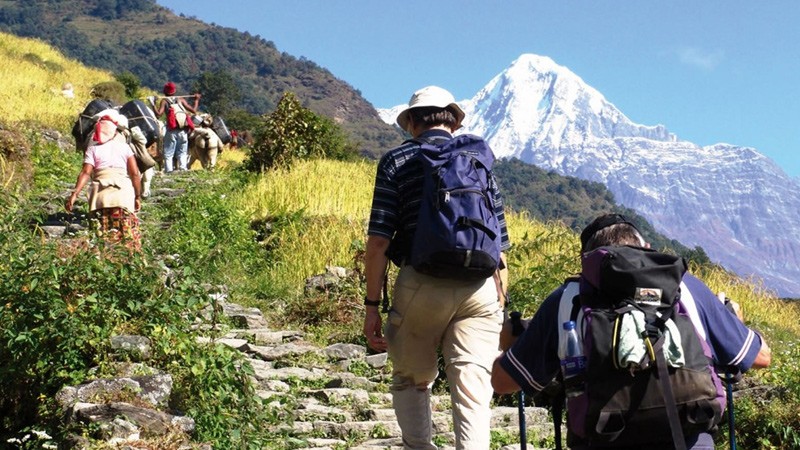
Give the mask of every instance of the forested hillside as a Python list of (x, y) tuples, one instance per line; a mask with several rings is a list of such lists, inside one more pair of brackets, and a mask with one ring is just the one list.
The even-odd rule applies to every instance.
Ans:
[(495, 166), (494, 171), (502, 188), (506, 203), (516, 211), (527, 211), (532, 218), (544, 222), (560, 222), (574, 230), (580, 230), (599, 215), (611, 211), (620, 213), (636, 224), (653, 248), (662, 249), (667, 248), (687, 258), (700, 263), (710, 263), (709, 258), (702, 248), (689, 249), (678, 241), (669, 239), (657, 232), (649, 222), (633, 210), (617, 205), (612, 194), (603, 184), (561, 175), (554, 172), (548, 172), (534, 165), (528, 164), (516, 159), (501, 159)]
[[(61, 50), (66, 56), (74, 58), (87, 65), (112, 71), (117, 74), (130, 73), (139, 78), (142, 85), (159, 91), (165, 81), (172, 80), (178, 85), (179, 93), (187, 93), (202, 79), (230, 82), (218, 95), (227, 95), (232, 114), (236, 108), (258, 115), (271, 111), (285, 91), (293, 91), (305, 106), (332, 119), (349, 133), (362, 151), (375, 154), (397, 142), (401, 133), (380, 120), (374, 108), (352, 87), (312, 61), (292, 56), (278, 50), (273, 43), (262, 37), (176, 15), (151, 0), (50, 0), (46, 1), (0, 0), (0, 30), (21, 36), (39, 38)], [(207, 92), (206, 102), (213, 100)]]

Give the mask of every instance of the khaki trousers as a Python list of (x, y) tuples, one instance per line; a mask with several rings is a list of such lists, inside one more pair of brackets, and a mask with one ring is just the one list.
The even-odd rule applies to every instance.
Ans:
[(454, 429), (457, 449), (487, 450), (490, 445), (490, 404), (493, 392), (490, 381), (492, 364), (499, 353), (499, 335), (502, 325), (502, 314), (493, 278), (474, 282), (440, 279), (418, 273), (411, 266), (403, 266), (400, 271), (394, 289), (394, 300), (385, 327), (389, 355), (393, 364), (393, 380), (391, 388), (396, 416), (403, 435), (404, 449), (437, 449), (432, 442), (432, 427), (430, 397), (432, 385), (438, 374), (437, 351), (440, 347), (445, 362), (445, 371), (450, 387)]

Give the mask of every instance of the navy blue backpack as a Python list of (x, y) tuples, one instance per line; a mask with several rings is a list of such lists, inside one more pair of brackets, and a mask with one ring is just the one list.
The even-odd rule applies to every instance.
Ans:
[(435, 277), (468, 280), (477, 280), (492, 277), (500, 263), (501, 231), (491, 191), (491, 172), (495, 156), (483, 138), (472, 135), (461, 135), (437, 145), (422, 141), (415, 141), (422, 147), (417, 156), (422, 163), (424, 177), (421, 202), (410, 254), (410, 264), (418, 271)]

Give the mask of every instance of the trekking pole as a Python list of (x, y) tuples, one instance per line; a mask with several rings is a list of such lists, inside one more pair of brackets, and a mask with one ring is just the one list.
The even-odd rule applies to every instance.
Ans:
[[(519, 418), (520, 450), (527, 450), (526, 422), (525, 409), (524, 403), (525, 399), (524, 391), (520, 390), (518, 393), (518, 408)], [(521, 320), (521, 312), (517, 311), (510, 312), (510, 317), (512, 325), (512, 336), (520, 336), (524, 330)]]
[(730, 448), (730, 450), (736, 450), (735, 429), (734, 404), (733, 403), (733, 390), (732, 385), (736, 377), (727, 369), (724, 374), (725, 378), (727, 394), (728, 418)]
[[(730, 450), (736, 450), (735, 433), (735, 420), (733, 398), (733, 383), (740, 379), (741, 373), (737, 370), (736, 372), (732, 372), (730, 367), (726, 367), (723, 372), (724, 380), (726, 384), (727, 404), (727, 411), (729, 431)], [(734, 302), (729, 302), (724, 292), (718, 292), (717, 297), (726, 307), (732, 314), (740, 318), (733, 306)]]
[(520, 450), (527, 450), (526, 422), (524, 400), (525, 402), (525, 397), (524, 393), (521, 389), (518, 394), (518, 398), (519, 404), (518, 408), (519, 410), (519, 417), (520, 439)]

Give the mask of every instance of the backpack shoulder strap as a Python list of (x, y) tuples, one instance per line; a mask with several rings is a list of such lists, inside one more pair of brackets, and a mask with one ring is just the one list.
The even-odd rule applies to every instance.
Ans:
[(579, 294), (579, 283), (577, 278), (569, 278), (565, 281), (566, 285), (562, 293), (559, 304), (558, 317), (556, 326), (560, 328), (561, 324), (569, 320), (575, 320), (577, 324), (582, 317), (582, 312), (578, 301), (576, 309), (576, 301)]
[(664, 338), (662, 335), (656, 342), (653, 348), (656, 358), (656, 363), (658, 374), (659, 384), (664, 399), (666, 412), (672, 436), (674, 446), (676, 450), (686, 450), (686, 445), (683, 433), (676, 402), (669, 378), (669, 373), (666, 360), (663, 352)]
[(451, 139), (441, 136), (436, 136), (434, 137), (421, 137), (408, 139), (403, 143), (412, 143), (416, 144), (420, 146), (429, 146), (438, 148), (445, 143), (450, 141)]
[[(582, 316), (582, 311), (580, 311), (579, 294), (579, 277), (570, 277), (565, 282), (566, 285), (560, 299), (559, 303), (558, 318), (555, 325), (559, 330), (562, 323), (568, 320), (573, 320), (578, 321), (578, 315)], [(552, 393), (551, 402), (554, 429), (555, 433), (554, 437), (556, 446), (556, 450), (562, 450), (562, 441), (561, 432), (562, 418), (565, 405), (566, 397), (563, 385), (559, 380), (557, 391)], [(557, 380), (561, 379), (560, 371), (557, 375)], [(562, 333), (558, 333), (560, 339)]]
[(171, 96), (170, 97), (166, 97), (169, 107), (173, 107), (182, 112), (184, 109), (181, 103), (179, 98)]

